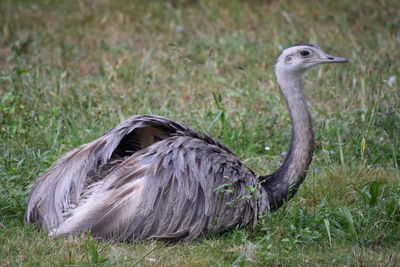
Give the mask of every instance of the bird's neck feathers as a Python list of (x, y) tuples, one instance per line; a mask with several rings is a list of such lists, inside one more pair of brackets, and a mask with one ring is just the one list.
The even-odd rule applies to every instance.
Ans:
[(269, 201), (271, 206), (270, 209), (274, 210), (278, 208), (287, 200), (291, 198), (305, 178), (308, 167), (311, 161), (313, 150), (313, 134), (310, 114), (308, 111), (302, 88), (302, 73), (290, 73), (280, 72), (277, 68), (276, 73), (277, 79), (287, 104), (292, 122), (292, 134), (290, 147), (286, 157), (283, 163), (273, 174), (266, 176), (262, 184), (268, 195)]

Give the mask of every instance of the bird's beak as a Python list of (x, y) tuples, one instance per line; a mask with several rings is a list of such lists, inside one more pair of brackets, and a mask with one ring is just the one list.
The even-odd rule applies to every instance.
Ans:
[(343, 58), (329, 55), (327, 54), (325, 54), (322, 58), (318, 59), (318, 62), (321, 63), (347, 63), (348, 61), (348, 59), (347, 58)]

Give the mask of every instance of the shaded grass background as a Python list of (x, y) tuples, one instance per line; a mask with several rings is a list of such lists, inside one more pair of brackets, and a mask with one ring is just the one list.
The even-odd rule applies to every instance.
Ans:
[[(400, 4), (393, 0), (374, 1), (136, 1), (1, 1), (0, 6), (0, 140), (0, 265), (85, 265), (89, 264), (191, 266), (218, 265), (398, 265), (400, 261), (400, 200), (399, 149), (400, 109), (399, 84)], [(305, 78), (304, 87), (313, 119), (316, 142), (316, 151), (307, 179), (296, 197), (279, 211), (263, 219), (254, 231), (238, 229), (219, 235), (208, 235), (195, 242), (170, 245), (156, 241), (131, 244), (94, 241), (90, 237), (50, 239), (43, 233), (23, 226), (23, 216), (28, 185), (63, 153), (98, 136), (133, 114), (158, 114), (186, 123), (196, 129), (202, 129), (233, 149), (239, 158), (259, 174), (271, 173), (284, 157), (290, 139), (290, 123), (284, 102), (273, 76), (273, 63), (280, 50), (299, 42), (318, 43), (327, 53), (350, 58), (350, 65), (326, 66), (310, 71)]]

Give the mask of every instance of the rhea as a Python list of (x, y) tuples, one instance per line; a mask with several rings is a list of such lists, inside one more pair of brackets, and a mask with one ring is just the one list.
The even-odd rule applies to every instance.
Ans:
[(182, 124), (163, 117), (151, 115), (136, 115), (123, 122), (94, 141), (83, 145), (64, 155), (50, 168), (39, 176), (29, 192), (25, 217), (26, 224), (35, 223), (42, 227), (52, 235), (68, 235), (88, 231), (94, 236), (106, 239), (127, 240), (159, 239), (172, 240), (193, 240), (203, 233), (210, 232), (220, 232), (236, 226), (255, 225), (260, 215), (277, 209), (293, 196), (304, 179), (313, 154), (313, 135), (311, 119), (302, 90), (302, 79), (304, 71), (316, 65), (328, 63), (346, 63), (347, 59), (328, 55), (315, 45), (309, 44), (299, 44), (284, 50), (277, 59), (275, 67), (276, 78), (287, 104), (292, 122), (292, 135), (289, 151), (282, 165), (272, 174), (259, 177), (237, 159), (231, 150), (203, 133), (198, 133)]

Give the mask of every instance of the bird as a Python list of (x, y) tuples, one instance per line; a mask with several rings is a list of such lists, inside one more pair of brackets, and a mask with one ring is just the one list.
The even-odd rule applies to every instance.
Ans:
[(94, 237), (106, 240), (128, 241), (156, 239), (170, 241), (180, 240), (191, 241), (206, 233), (226, 231), (234, 227), (255, 227), (260, 217), (276, 210), (294, 195), (305, 178), (312, 159), (314, 142), (311, 117), (307, 107), (302, 87), (303, 74), (307, 69), (320, 64), (349, 62), (347, 59), (328, 55), (316, 44), (301, 43), (285, 49), (278, 56), (274, 67), (276, 79), (287, 105), (292, 123), (290, 148), (281, 166), (269, 175), (259, 176), (240, 161), (230, 149), (203, 132), (197, 132), (184, 124), (156, 115), (135, 115), (124, 121), (98, 138), (65, 154), (52, 166), (41, 174), (32, 185), (28, 194), (25, 221), (27, 225), (34, 224), (48, 232), (50, 236), (77, 235), (87, 231)]

